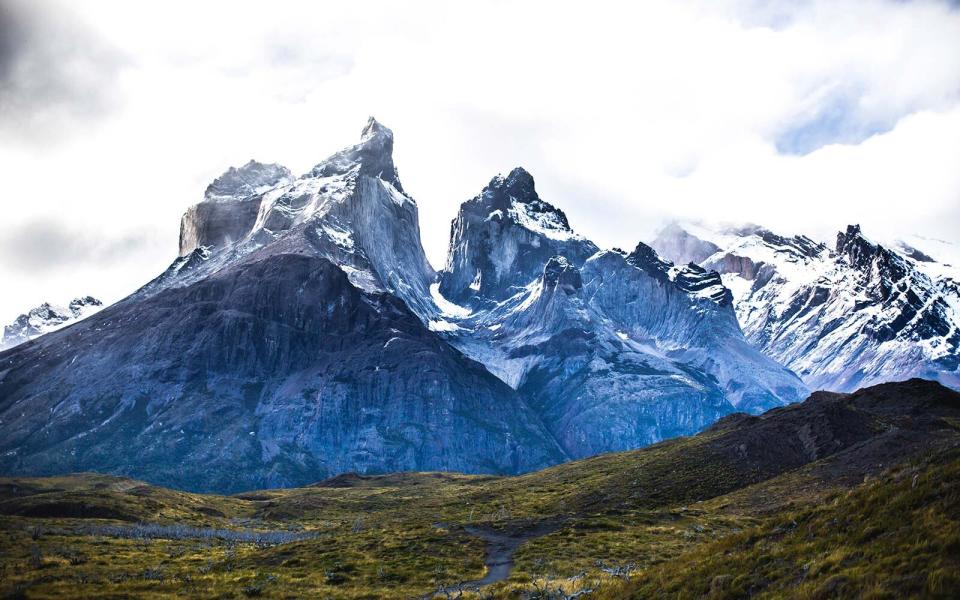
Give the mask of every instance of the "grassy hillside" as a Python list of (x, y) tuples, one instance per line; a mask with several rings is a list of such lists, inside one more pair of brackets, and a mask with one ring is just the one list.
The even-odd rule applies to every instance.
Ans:
[(228, 497), (178, 492), (119, 477), (89, 474), (52, 478), (0, 479), (0, 595), (30, 598), (92, 598), (167, 597), (174, 594), (216, 598), (364, 598), (457, 597), (459, 584), (495, 575), (516, 548), (508, 579), (480, 587), (463, 586), (463, 597), (553, 598), (593, 589), (579, 597), (851, 597), (956, 596), (960, 566), (960, 395), (933, 384), (917, 380), (867, 389), (852, 395), (819, 394), (804, 403), (755, 417), (733, 415), (697, 436), (673, 440), (636, 451), (600, 456), (512, 478), (433, 473), (410, 473), (379, 476), (344, 475), (304, 488), (252, 492)]

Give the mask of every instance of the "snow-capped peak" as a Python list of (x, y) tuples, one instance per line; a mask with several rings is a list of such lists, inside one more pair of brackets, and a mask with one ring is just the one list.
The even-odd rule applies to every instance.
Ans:
[(100, 310), (103, 306), (101, 301), (91, 296), (85, 296), (74, 299), (65, 307), (45, 302), (18, 317), (9, 325), (4, 328), (3, 336), (0, 340), (0, 350), (12, 347), (44, 334), (61, 328), (71, 323), (86, 317)]
[[(394, 133), (371, 117), (361, 132), (359, 142), (337, 152), (295, 180), (282, 175), (269, 189), (258, 188), (255, 194), (243, 196), (250, 188), (249, 174), (264, 172), (264, 165), (252, 162), (239, 169), (231, 169), (210, 187), (222, 196), (234, 195), (233, 202), (202, 202), (188, 209), (181, 222), (180, 258), (165, 273), (140, 290), (149, 295), (166, 287), (186, 285), (232, 265), (282, 252), (324, 257), (340, 267), (354, 285), (367, 291), (392, 291), (405, 300), (420, 314), (438, 313), (427, 290), (435, 275), (420, 245), (417, 205), (402, 189), (392, 157)], [(204, 256), (193, 256), (202, 247)]]
[(536, 191), (534, 179), (531, 174), (521, 167), (516, 167), (505, 177), (501, 175), (496, 175), (483, 190), (481, 198), (489, 204), (489, 218), (494, 219), (508, 218), (517, 224), (533, 232), (555, 240), (566, 240), (575, 236), (563, 211), (540, 199)]
[(373, 142), (380, 139), (393, 141), (393, 134), (392, 130), (383, 125), (371, 115), (361, 133), (361, 144)]
[(626, 257), (627, 262), (638, 268), (654, 278), (664, 282), (669, 282), (681, 290), (694, 297), (709, 299), (718, 305), (725, 306), (732, 302), (731, 292), (724, 285), (718, 272), (705, 269), (694, 263), (683, 266), (675, 265), (671, 262), (663, 259), (651, 246), (640, 242), (632, 253)]
[(724, 284), (733, 291), (737, 317), (747, 338), (770, 356), (797, 372), (812, 387), (846, 392), (865, 385), (917, 376), (936, 379), (949, 386), (960, 384), (960, 288), (951, 276), (951, 266), (931, 261), (929, 256), (899, 254), (896, 243), (888, 247), (867, 239), (859, 225), (850, 225), (838, 233), (833, 250), (804, 236), (783, 237), (759, 227), (709, 231), (681, 225), (664, 231), (652, 244), (664, 252), (680, 254), (705, 242), (718, 248), (713, 254), (699, 261), (702, 266), (720, 271)]
[(293, 176), (289, 169), (278, 164), (270, 164), (260, 163), (252, 159), (241, 167), (231, 167), (209, 185), (205, 191), (204, 202), (226, 202), (243, 199), (266, 191), (277, 186), (293, 181)]
[(563, 211), (541, 199), (537, 193), (533, 177), (523, 168), (517, 167), (508, 174), (494, 176), (478, 195), (463, 203), (453, 225), (447, 263), (441, 275), (440, 289), (444, 296), (458, 303), (469, 304), (468, 299), (480, 297), (491, 300), (502, 300), (513, 295), (541, 276), (545, 264), (554, 256), (566, 257), (573, 265), (580, 265), (598, 249), (592, 242), (573, 232)]
[(394, 140), (393, 132), (371, 116), (361, 133), (360, 142), (337, 153), (318, 164), (304, 177), (321, 178), (341, 176), (354, 170), (360, 175), (365, 175), (380, 179), (388, 183), (403, 195), (403, 189), (392, 156)]

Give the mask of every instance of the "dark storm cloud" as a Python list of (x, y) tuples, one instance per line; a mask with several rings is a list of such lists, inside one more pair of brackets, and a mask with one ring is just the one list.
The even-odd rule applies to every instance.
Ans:
[(116, 78), (127, 61), (124, 55), (101, 39), (64, 5), (22, 0), (0, 0), (0, 134), (34, 142), (45, 142), (69, 134), (107, 114), (118, 105)]
[(156, 246), (160, 242), (157, 232), (147, 230), (125, 233), (121, 236), (93, 235), (86, 231), (71, 228), (57, 221), (34, 221), (18, 227), (0, 235), (0, 262), (12, 269), (26, 273), (50, 272), (81, 265), (98, 264), (106, 268), (114, 263), (137, 258), (143, 252)]

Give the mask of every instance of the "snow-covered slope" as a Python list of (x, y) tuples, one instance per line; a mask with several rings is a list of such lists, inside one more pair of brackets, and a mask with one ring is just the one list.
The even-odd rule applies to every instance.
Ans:
[[(960, 331), (960, 295), (954, 266), (933, 257), (909, 242), (902, 242), (895, 248), (872, 242), (854, 224), (838, 234), (833, 248), (803, 236), (781, 236), (757, 226), (709, 228), (696, 224), (673, 224), (664, 229), (651, 245), (676, 259), (691, 259), (722, 274), (724, 283), (733, 293), (737, 315), (746, 336), (767, 354), (797, 372), (811, 388), (848, 391), (886, 381), (921, 377), (935, 379), (953, 387), (960, 387)], [(717, 248), (708, 257), (688, 249)]]
[(71, 323), (89, 316), (102, 308), (102, 302), (90, 296), (74, 298), (66, 307), (48, 303), (44, 303), (19, 316), (9, 325), (4, 327), (3, 335), (0, 339), (0, 350), (10, 348), (41, 335), (57, 330)]
[[(489, 310), (477, 311), (445, 333), (465, 353), (488, 366), (491, 371), (527, 397), (531, 406), (539, 412), (566, 452), (575, 458), (653, 443), (662, 439), (699, 430), (734, 409), (713, 376), (660, 350), (654, 340), (626, 332), (590, 302), (600, 286), (594, 276), (585, 286), (581, 270), (559, 255), (548, 260), (540, 275), (522, 291)], [(613, 254), (626, 266), (623, 255)]]

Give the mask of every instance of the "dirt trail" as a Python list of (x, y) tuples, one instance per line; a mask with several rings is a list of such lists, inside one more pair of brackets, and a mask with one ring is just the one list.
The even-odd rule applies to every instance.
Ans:
[(464, 582), (462, 587), (475, 587), (488, 585), (508, 578), (514, 566), (513, 555), (523, 543), (551, 533), (560, 527), (560, 523), (551, 522), (539, 524), (531, 528), (510, 533), (472, 526), (466, 526), (464, 531), (487, 541), (487, 550), (484, 562), (488, 572), (482, 579)]

